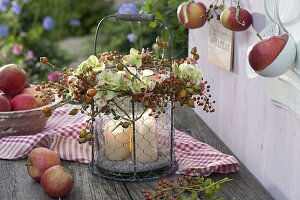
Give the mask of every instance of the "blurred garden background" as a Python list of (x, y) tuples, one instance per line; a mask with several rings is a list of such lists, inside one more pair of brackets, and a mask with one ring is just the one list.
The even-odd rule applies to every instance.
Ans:
[[(39, 63), (39, 58), (45, 56), (49, 58), (54, 65), (61, 67), (75, 67), (82, 61), (93, 53), (93, 42), (95, 29), (99, 21), (106, 15), (117, 13), (153, 13), (158, 18), (166, 22), (169, 26), (172, 32), (174, 40), (174, 46), (175, 57), (187, 57), (187, 51), (188, 39), (187, 30), (180, 25), (177, 19), (176, 12), (177, 8), (182, 1), (176, 0), (83, 0), (0, 0), (0, 66), (10, 63), (15, 63), (23, 67), (30, 77), (31, 81), (38, 81), (50, 79), (55, 79), (56, 72), (52, 69)], [(131, 47), (138, 49), (145, 47), (156, 49), (154, 45), (156, 36), (159, 36), (168, 42), (170, 36), (164, 27), (156, 22), (148, 23), (137, 23), (118, 21), (111, 19), (103, 24), (100, 30), (97, 48), (98, 53), (115, 50), (117, 50), (126, 55)]]

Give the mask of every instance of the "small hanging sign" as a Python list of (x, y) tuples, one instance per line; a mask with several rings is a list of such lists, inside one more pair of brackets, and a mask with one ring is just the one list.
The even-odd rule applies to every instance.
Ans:
[(233, 59), (234, 34), (234, 32), (227, 29), (223, 27), (219, 20), (210, 20), (209, 25), (208, 49), (208, 61), (225, 69), (229, 71), (233, 70), (232, 69)]

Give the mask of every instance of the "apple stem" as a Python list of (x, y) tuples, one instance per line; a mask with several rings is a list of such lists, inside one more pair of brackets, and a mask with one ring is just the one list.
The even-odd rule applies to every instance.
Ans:
[(245, 21), (241, 22), (239, 21), (240, 11), (240, 0), (238, 0), (236, 6), (236, 19), (237, 21), (240, 25), (245, 26)]
[(263, 39), (259, 33), (255, 34), (258, 36), (260, 40), (264, 40)]

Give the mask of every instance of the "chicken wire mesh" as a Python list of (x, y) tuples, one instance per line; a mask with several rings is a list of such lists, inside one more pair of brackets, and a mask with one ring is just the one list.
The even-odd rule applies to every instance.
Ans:
[[(96, 118), (93, 129), (94, 133), (94, 137), (92, 159), (90, 165), (90, 170), (95, 174), (102, 177), (114, 180), (127, 181), (140, 181), (158, 178), (169, 175), (177, 169), (177, 165), (173, 148), (174, 133), (173, 122), (173, 103), (169, 103), (165, 109), (165, 112), (157, 116), (151, 116), (151, 110), (137, 102), (128, 101), (125, 97), (125, 99), (120, 99), (118, 103), (122, 109), (121, 110), (115, 109), (119, 116), (124, 115), (124, 110), (129, 118), (133, 121), (127, 128), (120, 126), (120, 120), (116, 119), (114, 115), (102, 115)], [(167, 25), (152, 15), (140, 14), (114, 14), (103, 18), (99, 23), (96, 30), (94, 45), (94, 53), (96, 56), (96, 47), (99, 29), (102, 23), (109, 18), (115, 18), (118, 20), (141, 22), (139, 21), (146, 21), (150, 22), (155, 20), (163, 24), (164, 27), (169, 30)], [(170, 41), (171, 53), (173, 57), (172, 42), (172, 35), (170, 31)]]
[(168, 105), (165, 113), (159, 115), (157, 118), (151, 115), (149, 110), (144, 111), (139, 103), (131, 102), (130, 114), (135, 122), (127, 128), (120, 126), (120, 120), (114, 120), (114, 115), (104, 115), (96, 119), (94, 133), (95, 133), (94, 148), (94, 159), (91, 164), (91, 168), (94, 173), (103, 177), (115, 180), (140, 181), (157, 178), (168, 175), (175, 171), (177, 166), (173, 150), (173, 119), (172, 104)]

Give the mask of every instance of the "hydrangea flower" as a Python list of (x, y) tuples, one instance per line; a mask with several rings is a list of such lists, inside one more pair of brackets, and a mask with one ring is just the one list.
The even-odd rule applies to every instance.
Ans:
[(52, 17), (48, 16), (46, 16), (43, 20), (43, 28), (47, 31), (51, 31), (54, 27), (55, 23)]
[(6, 12), (10, 3), (10, 0), (0, 0), (0, 11)]
[(12, 53), (16, 55), (20, 55), (21, 54), (23, 50), (23, 46), (19, 44), (15, 44), (12, 49)]
[(88, 58), (88, 59), (82, 62), (77, 68), (76, 73), (77, 75), (82, 72), (86, 70), (87, 67), (92, 66), (93, 66), (93, 70), (96, 71), (101, 71), (105, 69), (105, 64), (101, 62), (99, 62), (98, 58), (96, 56), (92, 55)]
[(19, 4), (15, 1), (13, 1), (12, 4), (12, 12), (16, 15), (20, 15), (22, 9)]
[(185, 80), (190, 80), (189, 83), (189, 84), (196, 85), (200, 85), (200, 83), (203, 77), (203, 73), (201, 69), (198, 69), (195, 65), (191, 64), (189, 64), (186, 62), (183, 63), (179, 65), (175, 63), (173, 63), (172, 67), (173, 73), (179, 77), (180, 79)]
[(135, 65), (139, 69), (142, 64), (142, 56), (139, 51), (133, 48), (130, 49), (130, 54), (123, 57), (123, 60), (124, 64), (128, 64)]
[(135, 39), (135, 35), (133, 33), (129, 33), (127, 36), (128, 41), (131, 43), (133, 43)]
[(75, 27), (80, 26), (81, 23), (79, 19), (71, 19), (69, 22), (70, 26), (71, 26)]
[(133, 3), (124, 3), (119, 7), (118, 12), (120, 14), (134, 14), (139, 12), (139, 10), (137, 6)]
[(4, 37), (8, 36), (9, 31), (8, 26), (4, 24), (0, 24), (0, 37)]

